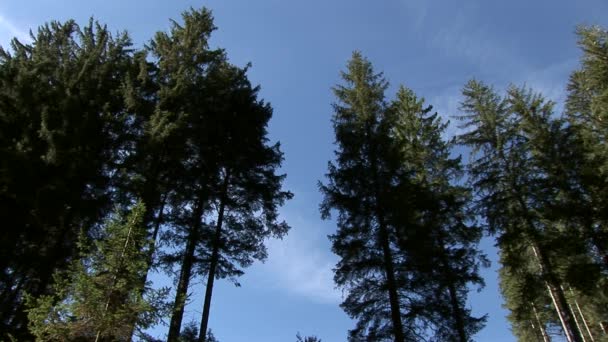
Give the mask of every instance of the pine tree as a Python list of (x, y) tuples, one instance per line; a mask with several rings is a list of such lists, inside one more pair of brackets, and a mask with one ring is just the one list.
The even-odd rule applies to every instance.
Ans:
[(151, 45), (152, 51), (160, 60), (160, 69), (166, 73), (162, 80), (169, 80), (168, 85), (160, 88), (161, 107), (165, 116), (180, 116), (184, 119), (179, 129), (186, 156), (181, 162), (179, 173), (184, 180), (168, 200), (172, 209), (166, 218), (170, 228), (165, 232), (163, 240), (170, 241), (173, 252), (162, 254), (161, 258), (168, 268), (179, 262), (179, 276), (168, 338), (172, 342), (178, 339), (190, 281), (194, 275), (206, 276), (207, 282), (199, 340), (205, 340), (214, 279), (228, 277), (235, 281), (254, 260), (263, 260), (267, 256), (263, 241), (269, 236), (282, 237), (289, 228), (284, 222), (278, 222), (277, 208), (292, 194), (280, 189), (284, 177), (275, 174), (283, 158), (278, 145), (268, 145), (266, 126), (272, 114), (272, 107), (257, 99), (258, 87), (252, 87), (246, 76), (247, 68), (238, 68), (228, 63), (224, 51), (209, 49), (207, 42), (214, 28), (212, 14), (204, 8), (199, 11), (192, 10), (183, 14), (183, 26), (174, 22), (170, 34), (158, 33)]
[(342, 258), (336, 267), (335, 283), (348, 292), (341, 306), (352, 317), (357, 319), (357, 325), (349, 334), (349, 340), (390, 340), (399, 341), (431, 338), (466, 341), (483, 326), (483, 319), (473, 317), (465, 306), (468, 283), (483, 284), (477, 272), (482, 257), (476, 247), (481, 231), (468, 223), (471, 217), (467, 210), (469, 195), (466, 188), (452, 184), (460, 172), (460, 158), (450, 158), (449, 145), (440, 138), (446, 126), (412, 91), (402, 87), (393, 103), (387, 104), (383, 95), (387, 85), (381, 74), (374, 74), (372, 64), (355, 51), (343, 78), (346, 84), (333, 89), (340, 103), (334, 105), (335, 113), (333, 119), (337, 145), (336, 164), (329, 163), (328, 184), (319, 186), (326, 197), (321, 206), (322, 215), (327, 218), (332, 210), (338, 210), (338, 232), (331, 236), (333, 251)]
[[(170, 33), (158, 32), (149, 45), (150, 54), (159, 61), (152, 79), (158, 83), (154, 111), (146, 127), (146, 132), (153, 148), (160, 149), (160, 158), (151, 159), (150, 177), (144, 185), (144, 192), (152, 186), (152, 201), (160, 204), (153, 232), (153, 236), (159, 233), (159, 224), (165, 222), (169, 225), (164, 240), (170, 240), (179, 244), (181, 231), (185, 231), (186, 247), (181, 255), (170, 258), (174, 263), (176, 257), (181, 260), (181, 267), (169, 332), (169, 340), (173, 341), (178, 337), (189, 283), (195, 259), (194, 252), (201, 233), (203, 216), (207, 209), (209, 194), (209, 183), (213, 182), (217, 168), (209, 158), (209, 152), (214, 148), (213, 141), (209, 136), (211, 128), (207, 127), (209, 115), (210, 84), (207, 79), (207, 74), (211, 64), (221, 62), (225, 57), (222, 51), (210, 49), (207, 43), (214, 28), (211, 13), (206, 9), (185, 11), (182, 16), (184, 27), (174, 21)], [(166, 215), (163, 210), (165, 206), (170, 210)]]
[(337, 219), (338, 231), (330, 236), (332, 249), (341, 259), (336, 266), (334, 279), (337, 285), (347, 291), (347, 296), (341, 306), (353, 318), (357, 319), (357, 327), (349, 332), (349, 340), (391, 340), (402, 342), (406, 339), (402, 318), (391, 238), (383, 205), (388, 200), (387, 189), (395, 177), (391, 169), (395, 167), (396, 149), (389, 144), (388, 130), (394, 125), (387, 109), (384, 93), (388, 85), (382, 75), (374, 73), (371, 63), (356, 51), (347, 65), (347, 71), (341, 74), (346, 86), (336, 86), (333, 90), (340, 103), (334, 104), (333, 123), (337, 146), (335, 164), (330, 162), (328, 168), (328, 183), (319, 186), (325, 197), (321, 207), (322, 217), (328, 218), (331, 210), (337, 210), (339, 214)]
[(286, 222), (278, 220), (278, 208), (287, 200), (293, 197), (291, 192), (281, 189), (285, 175), (277, 175), (283, 158), (279, 143), (269, 144), (267, 126), (272, 114), (272, 108), (262, 100), (258, 99), (259, 87), (252, 87), (246, 75), (247, 68), (241, 69), (227, 64), (222, 66), (220, 76), (228, 82), (220, 89), (222, 93), (212, 97), (217, 104), (213, 108), (219, 109), (214, 116), (218, 126), (212, 125), (218, 133), (213, 138), (218, 142), (215, 159), (219, 168), (218, 182), (211, 190), (211, 206), (215, 208), (216, 214), (213, 230), (203, 242), (199, 249), (199, 265), (198, 274), (206, 274), (207, 280), (199, 336), (199, 342), (206, 341), (214, 279), (230, 278), (238, 285), (235, 278), (243, 274), (243, 269), (249, 266), (256, 260), (266, 260), (267, 252), (264, 243), (267, 238), (281, 238), (288, 232), (289, 227)]
[(579, 38), (579, 45), (583, 52), (580, 69), (572, 73), (568, 87), (568, 96), (566, 104), (566, 113), (576, 139), (576, 145), (573, 146), (578, 152), (574, 160), (578, 160), (577, 185), (581, 187), (582, 193), (577, 199), (580, 204), (578, 216), (595, 253), (603, 261), (605, 270), (608, 269), (608, 218), (608, 207), (606, 199), (608, 195), (608, 149), (606, 149), (608, 129), (608, 31), (599, 27), (581, 27), (577, 31)]
[(124, 120), (125, 108), (122, 93), (122, 81), (133, 65), (129, 37), (123, 33), (114, 38), (106, 28), (92, 21), (81, 29), (73, 20), (64, 23), (54, 22), (40, 27), (31, 44), (24, 44), (15, 39), (10, 52), (0, 48), (0, 164), (0, 216), (4, 222), (10, 223), (0, 244), (0, 331), (12, 333), (16, 338), (26, 338), (26, 316), (23, 310), (23, 292), (36, 296), (48, 293), (51, 287), (54, 271), (65, 269), (75, 255), (78, 232), (81, 228), (89, 229), (100, 222), (110, 207), (110, 177), (115, 168)]
[(588, 241), (589, 257), (597, 263), (603, 266), (598, 281), (598, 272), (584, 272), (596, 276), (590, 277), (580, 277), (580, 280), (591, 278), (587, 291), (579, 289), (573, 291), (579, 307), (584, 303), (583, 308), (579, 310), (581, 316), (587, 316), (595, 328), (600, 327), (597, 334), (606, 336), (607, 332), (605, 328), (608, 324), (608, 315), (604, 310), (607, 306), (606, 299), (608, 295), (606, 291), (608, 263), (608, 200), (608, 151), (606, 144), (608, 129), (608, 30), (596, 26), (586, 27), (582, 26), (577, 29), (579, 45), (583, 53), (580, 68), (571, 74), (568, 86), (568, 97), (566, 103), (566, 114), (572, 135), (569, 140), (570, 148), (574, 152), (570, 158), (573, 172), (572, 177), (575, 191), (570, 191), (571, 195), (570, 207), (577, 209), (570, 212)]
[[(477, 272), (481, 264), (487, 264), (485, 258), (477, 248), (482, 233), (479, 227), (472, 225), (472, 216), (468, 207), (471, 199), (470, 191), (464, 186), (455, 185), (462, 173), (460, 157), (452, 158), (450, 148), (452, 144), (443, 140), (441, 136), (449, 123), (443, 123), (437, 113), (431, 113), (433, 107), (424, 105), (424, 99), (420, 99), (409, 89), (400, 87), (393, 105), (399, 121), (396, 131), (396, 138), (401, 148), (403, 161), (409, 180), (403, 194), (403, 201), (393, 201), (395, 207), (391, 210), (398, 214), (396, 218), (398, 244), (405, 257), (406, 273), (410, 279), (414, 279), (404, 291), (407, 298), (417, 293), (426, 304), (421, 308), (421, 315), (435, 328), (435, 338), (447, 341), (456, 340), (463, 342), (471, 340), (472, 336), (483, 327), (485, 317), (477, 318), (472, 316), (470, 310), (465, 307), (468, 287), (475, 284), (483, 286), (483, 280)], [(406, 202), (409, 210), (399, 209)], [(404, 217), (399, 216), (404, 212), (409, 214)]]
[(138, 318), (138, 325), (145, 328), (157, 323), (162, 314), (161, 292), (149, 292), (151, 296), (143, 300), (140, 296), (141, 275), (146, 272), (147, 255), (150, 245), (143, 222), (145, 207), (138, 203), (127, 216), (116, 216), (107, 222), (100, 234), (93, 242), (92, 246), (87, 246), (87, 238), (83, 235), (80, 242), (81, 255), (72, 265), (69, 271), (55, 273), (54, 294), (35, 298), (30, 296), (28, 300), (28, 313), (30, 330), (37, 339), (47, 341), (58, 341), (82, 339), (100, 341), (127, 341), (131, 339), (131, 323), (134, 318)]
[[(524, 89), (512, 87), (505, 99), (500, 98), (491, 88), (477, 81), (470, 81), (463, 90), (464, 99), (461, 109), (465, 114), (460, 117), (469, 131), (460, 137), (461, 141), (473, 149), (469, 175), (478, 191), (477, 212), (485, 218), (488, 231), (499, 234), (497, 242), (503, 252), (502, 259), (503, 265), (518, 267), (517, 255), (528, 254), (533, 256), (540, 276), (551, 298), (565, 334), (569, 341), (582, 341), (581, 333), (576, 325), (575, 318), (569, 307), (563, 288), (566, 282), (560, 269), (561, 265), (573, 253), (558, 246), (573, 247), (579, 240), (577, 233), (560, 227), (551, 216), (552, 201), (558, 188), (552, 186), (548, 150), (543, 150), (552, 136), (551, 125), (552, 103), (546, 101), (539, 95)], [(567, 233), (573, 233), (575, 238), (565, 244)]]

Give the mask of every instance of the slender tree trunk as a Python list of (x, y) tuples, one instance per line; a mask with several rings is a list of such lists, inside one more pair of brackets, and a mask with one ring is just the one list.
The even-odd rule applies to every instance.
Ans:
[(576, 307), (579, 314), (582, 320), (586, 330), (592, 342), (595, 342), (595, 340), (584, 314), (575, 296), (574, 291), (570, 288), (569, 288), (571, 295)]
[[(561, 323), (568, 342), (584, 342), (582, 335), (576, 325), (574, 317), (569, 308), (564, 292), (562, 291), (560, 282), (554, 273), (549, 259), (545, 252), (539, 245), (538, 233), (536, 229), (530, 213), (523, 196), (519, 191), (519, 187), (513, 179), (511, 179), (511, 193), (517, 201), (522, 212), (522, 215), (527, 225), (526, 230), (526, 234), (530, 242), (533, 252), (536, 257), (540, 270)], [(503, 160), (506, 161), (503, 154)]]
[(211, 257), (207, 281), (202, 315), (198, 340), (200, 342), (205, 342), (207, 338), (208, 323), (210, 314), (210, 310), (213, 288), (217, 266), (219, 259), (219, 254), (221, 239), (222, 226), (224, 218), (225, 206), (226, 204), (230, 173), (226, 172), (225, 180), (224, 181), (216, 225), (215, 235), (213, 241), (213, 249)]
[(549, 342), (551, 341), (549, 336), (546, 331), (545, 326), (542, 321), (541, 321), (534, 303), (531, 303), (532, 308), (533, 312), (541, 333), (542, 339), (543, 337), (543, 342)]
[(381, 183), (386, 180), (380, 180), (379, 174), (376, 147), (372, 138), (372, 127), (373, 123), (371, 118), (366, 121), (366, 127), (367, 143), (369, 147), (369, 158), (371, 162), (371, 170), (373, 174), (373, 180), (375, 184), (375, 203), (371, 205), (374, 207), (375, 214), (379, 225), (379, 242), (381, 246), (383, 254), (383, 263), (389, 297), (389, 302), (391, 310), (391, 319), (393, 327), (394, 338), (394, 342), (405, 342), (405, 336), (404, 334), (400, 308), (392, 254), (390, 246), (389, 232), (384, 221), (382, 188)]
[(203, 195), (201, 192), (198, 197), (196, 205), (193, 212), (191, 228), (188, 235), (186, 248), (184, 252), (176, 294), (169, 328), (167, 342), (174, 342), (178, 340), (180, 333), (189, 284), (194, 263), (196, 245), (198, 241), (202, 218), (204, 201)]
[(532, 248), (535, 255), (541, 271), (541, 273), (545, 279), (545, 283), (561, 323), (568, 342), (584, 342), (581, 333), (577, 327), (572, 313), (569, 308), (567, 301), (558, 281), (553, 273), (548, 270), (549, 263), (546, 256), (536, 243), (536, 241), (532, 241)]
[[(460, 342), (467, 342), (468, 340), (463, 316), (463, 312), (461, 308), (459, 303), (457, 291), (453, 281), (448, 280), (448, 290), (450, 299), (450, 304), (452, 308), (452, 313), (456, 323), (456, 329)], [(438, 242), (440, 249), (443, 272), (447, 280), (450, 276), (449, 262), (447, 257), (447, 253), (444, 241), (442, 232), (438, 232)]]
[(397, 288), (394, 271), (393, 259), (390, 247), (390, 243), (387, 230), (385, 225), (381, 222), (380, 227), (380, 236), (383, 252), (384, 266), (391, 310), (391, 316), (393, 325), (394, 337), (394, 342), (405, 342), (405, 338), (403, 330), (403, 326), (401, 318)]
[(579, 321), (575, 313), (574, 312), (572, 305), (569, 303), (568, 302), (568, 307), (573, 314), (573, 317), (577, 328), (581, 333), (581, 337), (583, 341), (583, 342), (587, 342), (585, 337)]

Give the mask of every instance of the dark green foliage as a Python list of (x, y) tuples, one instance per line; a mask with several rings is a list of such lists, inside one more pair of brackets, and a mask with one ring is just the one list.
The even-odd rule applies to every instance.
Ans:
[(118, 153), (125, 116), (125, 108), (122, 93), (123, 78), (131, 66), (130, 39), (124, 34), (113, 38), (106, 28), (92, 21), (82, 29), (72, 21), (64, 23), (53, 22), (40, 27), (31, 44), (24, 44), (16, 40), (11, 41), (12, 51), (0, 49), (0, 160), (0, 217), (6, 225), (0, 247), (0, 330), (22, 334), (27, 325), (23, 311), (23, 292), (36, 296), (48, 293), (54, 271), (65, 268), (75, 254), (78, 231), (82, 228), (88, 229), (98, 223), (110, 207), (109, 177)]
[[(488, 231), (498, 234), (497, 241), (501, 251), (503, 293), (507, 300), (507, 306), (512, 312), (510, 317), (518, 334), (525, 334), (523, 327), (529, 326), (533, 316), (532, 305), (536, 306), (543, 330), (555, 323), (560, 325), (570, 341), (582, 341), (582, 332), (576, 323), (576, 315), (564, 289), (569, 286), (585, 291), (594, 291), (600, 278), (600, 265), (589, 252), (588, 232), (576, 210), (582, 203), (576, 200), (582, 198), (577, 182), (576, 155), (577, 145), (564, 121), (553, 117), (553, 104), (544, 100), (542, 96), (526, 89), (511, 87), (505, 98), (500, 98), (490, 87), (473, 80), (463, 88), (465, 99), (462, 105), (464, 126), (470, 130), (460, 137), (461, 141), (472, 147), (474, 152), (470, 167), (471, 180), (478, 191), (477, 212), (485, 217)], [(546, 314), (547, 298), (551, 298), (551, 304), (557, 316)]]
[(568, 87), (568, 98), (566, 104), (566, 114), (575, 140), (573, 146), (577, 153), (574, 157), (575, 172), (573, 179), (580, 190), (575, 199), (581, 208), (574, 212), (586, 234), (598, 258), (603, 259), (604, 269), (608, 270), (608, 194), (608, 150), (607, 145), (608, 125), (608, 32), (604, 29), (597, 27), (578, 27), (579, 43), (583, 53), (580, 69), (572, 73)]
[(148, 292), (146, 300), (141, 298), (141, 277), (145, 273), (148, 252), (151, 247), (150, 241), (146, 237), (146, 230), (143, 224), (145, 209), (142, 204), (137, 204), (128, 215), (115, 217), (106, 223), (99, 236), (91, 246), (87, 246), (84, 235), (80, 243), (80, 255), (67, 272), (56, 272), (52, 295), (46, 295), (36, 298), (28, 297), (28, 314), (30, 330), (40, 341), (59, 341), (83, 339), (101, 341), (130, 341), (132, 331), (131, 322), (136, 319), (138, 327), (147, 328), (156, 323), (163, 316), (162, 293), (167, 291)]
[[(23, 293), (29, 293), (31, 300), (47, 301), (66, 295), (59, 287), (72, 286), (64, 282), (53, 285), (53, 274), (64, 271), (78, 259), (76, 246), (80, 230), (97, 242), (95, 234), (113, 206), (127, 209), (139, 198), (147, 208), (140, 218), (147, 244), (143, 250), (143, 265), (136, 262), (140, 281), (128, 284), (143, 302), (148, 293), (145, 287), (148, 271), (159, 264), (156, 249), (164, 247), (177, 253), (164, 252), (160, 259), (169, 270), (178, 261), (182, 272), (174, 312), (182, 310), (190, 278), (195, 275), (236, 280), (253, 261), (266, 259), (265, 238), (284, 236), (289, 228), (285, 222), (279, 222), (277, 209), (292, 193), (280, 189), (284, 176), (275, 174), (283, 159), (278, 144), (269, 144), (266, 128), (273, 109), (257, 97), (259, 88), (251, 85), (247, 78), (247, 68), (238, 68), (229, 63), (223, 50), (209, 48), (208, 40), (214, 28), (211, 12), (204, 8), (183, 13), (183, 24), (173, 23), (170, 33), (159, 32), (146, 48), (138, 51), (130, 49), (130, 40), (125, 34), (113, 39), (106, 29), (92, 22), (82, 30), (72, 21), (42, 26), (30, 46), (13, 40), (13, 52), (0, 50), (0, 140), (2, 144), (0, 168), (0, 213), (5, 222), (14, 222), (0, 246), (0, 308), (2, 331), (26, 339), (26, 317), (23, 311)], [(131, 330), (149, 314), (131, 315)], [(182, 317), (172, 325), (178, 336)], [(205, 312), (209, 314), (211, 281)], [(165, 245), (156, 243), (162, 232)], [(121, 338), (130, 335), (126, 326)]]
[[(395, 137), (400, 145), (404, 166), (404, 171), (408, 176), (407, 188), (397, 189), (401, 192), (396, 196), (392, 219), (397, 227), (397, 243), (406, 260), (404, 273), (408, 275), (406, 296), (411, 298), (413, 293), (420, 297), (421, 314), (434, 332), (435, 338), (447, 341), (454, 340), (467, 341), (483, 327), (485, 319), (473, 317), (470, 310), (465, 307), (469, 285), (476, 284), (483, 287), (483, 281), (478, 273), (480, 263), (488, 263), (477, 248), (481, 235), (481, 230), (471, 224), (472, 216), (468, 207), (471, 197), (469, 189), (456, 184), (462, 172), (459, 157), (449, 157), (452, 144), (444, 141), (441, 136), (447, 126), (429, 106), (425, 107), (423, 99), (418, 99), (410, 89), (400, 87), (393, 105), (399, 119)], [(407, 202), (407, 211), (400, 207)]]
[(207, 276), (207, 290), (201, 330), (206, 332), (213, 282), (215, 278), (231, 278), (234, 282), (254, 260), (266, 259), (264, 240), (269, 237), (282, 237), (289, 228), (284, 222), (278, 222), (278, 208), (292, 194), (281, 190), (283, 177), (275, 174), (283, 158), (278, 145), (268, 145), (266, 126), (272, 115), (272, 107), (257, 99), (258, 87), (252, 87), (246, 76), (247, 68), (239, 68), (229, 64), (223, 50), (210, 50), (207, 41), (214, 29), (211, 13), (204, 9), (200, 11), (192, 10), (183, 14), (183, 26), (174, 21), (170, 34), (159, 32), (150, 44), (151, 54), (159, 59), (159, 71), (161, 83), (159, 90), (159, 105), (151, 121), (159, 120), (155, 126), (174, 129), (179, 143), (172, 142), (171, 146), (182, 146), (183, 151), (171, 152), (172, 157), (185, 153), (185, 158), (177, 161), (179, 168), (173, 167), (174, 172), (181, 176), (182, 184), (175, 183), (175, 191), (166, 193), (170, 210), (166, 218), (169, 227), (162, 236), (177, 253), (165, 253), (160, 257), (168, 269), (178, 261), (180, 270), (168, 340), (175, 340), (179, 334), (189, 282), (193, 275)]
[(466, 208), (469, 198), (468, 189), (452, 185), (460, 172), (459, 159), (449, 158), (449, 146), (439, 136), (446, 126), (409, 89), (401, 88), (394, 102), (387, 104), (383, 95), (387, 85), (381, 74), (374, 74), (371, 63), (355, 52), (343, 77), (346, 85), (333, 88), (338, 100), (333, 118), (337, 147), (335, 164), (329, 163), (328, 184), (319, 186), (326, 197), (321, 206), (322, 215), (327, 218), (332, 210), (337, 210), (338, 232), (331, 237), (334, 252), (341, 257), (335, 271), (336, 284), (348, 291), (342, 307), (352, 317), (357, 319), (357, 326), (349, 333), (349, 340), (399, 341), (431, 338), (466, 341), (483, 326), (483, 319), (472, 317), (465, 305), (468, 283), (483, 283), (477, 272), (480, 256), (475, 247), (481, 235), (478, 229), (467, 224), (470, 217)]

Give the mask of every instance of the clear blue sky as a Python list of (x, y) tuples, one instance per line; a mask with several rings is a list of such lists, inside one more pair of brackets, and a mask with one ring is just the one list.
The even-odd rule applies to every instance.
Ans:
[[(317, 208), (321, 198), (315, 185), (323, 176), (332, 154), (333, 133), (330, 124), (332, 95), (330, 88), (339, 81), (339, 74), (354, 49), (361, 50), (392, 83), (391, 93), (398, 84), (405, 84), (424, 97), (444, 116), (457, 115), (460, 88), (473, 77), (495, 85), (500, 91), (510, 83), (530, 85), (557, 102), (562, 101), (568, 74), (577, 66), (579, 53), (575, 43), (574, 27), (580, 23), (608, 25), (608, 3), (602, 0), (511, 1), (448, 1), (400, 0), (373, 1), (351, 0), (318, 0), (298, 1), (276, 0), (148, 1), (112, 0), (33, 0), (25, 1), (5, 0), (0, 3), (0, 45), (6, 46), (11, 36), (27, 39), (27, 31), (48, 20), (73, 18), (84, 24), (92, 15), (115, 31), (127, 29), (138, 46), (146, 42), (156, 30), (167, 30), (170, 18), (177, 19), (186, 8), (206, 6), (213, 10), (218, 28), (211, 44), (225, 48), (231, 60), (240, 66), (252, 61), (250, 80), (262, 86), (261, 94), (276, 110), (269, 129), (272, 139), (281, 141), (286, 159), (283, 170), (287, 173), (286, 187), (295, 193), (295, 199), (282, 209), (282, 215), (293, 227), (285, 240), (269, 242), (269, 258), (266, 263), (253, 265), (241, 280), (241, 289), (221, 281), (217, 283), (213, 299), (210, 326), (221, 342), (257, 341), (274, 342), (294, 341), (296, 332), (318, 335), (325, 342), (346, 341), (346, 331), (354, 325), (338, 306), (341, 295), (333, 286), (331, 269), (336, 261), (326, 236), (335, 230), (334, 223), (320, 220)], [(485, 239), (482, 246), (494, 262), (493, 267), (482, 272), (488, 285), (480, 293), (472, 292), (469, 304), (477, 313), (489, 313), (488, 326), (476, 336), (476, 341), (514, 341), (508, 326), (496, 282), (496, 252), (491, 239)], [(184, 321), (200, 319), (203, 284), (196, 280), (190, 290), (194, 293)], [(155, 331), (162, 336), (167, 328), (160, 327)]]

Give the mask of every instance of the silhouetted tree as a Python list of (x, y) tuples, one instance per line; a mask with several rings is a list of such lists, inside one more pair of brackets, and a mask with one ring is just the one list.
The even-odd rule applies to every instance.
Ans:
[(329, 163), (328, 184), (319, 186), (326, 197), (321, 205), (322, 216), (327, 218), (332, 210), (338, 210), (338, 232), (331, 236), (333, 251), (341, 257), (336, 269), (335, 280), (337, 285), (348, 291), (342, 306), (351, 317), (357, 318), (357, 325), (349, 334), (349, 340), (387, 340), (402, 341), (428, 338), (468, 340), (483, 324), (483, 319), (473, 318), (465, 307), (468, 283), (483, 283), (477, 272), (481, 256), (476, 246), (481, 235), (479, 229), (466, 223), (471, 218), (466, 208), (470, 195), (466, 188), (451, 184), (460, 172), (459, 158), (450, 158), (449, 144), (442, 141), (441, 133), (446, 127), (410, 90), (401, 87), (395, 101), (387, 105), (384, 95), (387, 84), (382, 75), (374, 73), (370, 62), (355, 52), (342, 76), (346, 85), (333, 88), (340, 103), (334, 105), (333, 121), (337, 144), (336, 163)]
[(53, 273), (66, 267), (75, 255), (78, 232), (81, 228), (87, 230), (100, 222), (110, 207), (110, 177), (114, 170), (125, 122), (125, 107), (122, 91), (123, 80), (133, 64), (130, 40), (125, 33), (114, 38), (106, 28), (92, 21), (81, 29), (73, 20), (64, 23), (54, 22), (40, 27), (29, 45), (14, 39), (11, 44), (12, 51), (0, 48), (0, 171), (0, 218), (7, 224), (0, 246), (0, 331), (12, 333), (16, 338), (25, 338), (26, 316), (23, 310), (23, 293), (27, 292), (34, 296), (47, 294), (51, 287)]
[(563, 290), (566, 284), (558, 266), (575, 252), (580, 237), (576, 231), (562, 229), (551, 217), (552, 200), (559, 188), (551, 185), (550, 168), (546, 147), (551, 136), (552, 124), (551, 119), (552, 103), (546, 101), (539, 95), (528, 90), (512, 87), (505, 99), (500, 98), (491, 88), (477, 81), (470, 81), (463, 90), (464, 100), (461, 108), (465, 114), (460, 117), (469, 131), (459, 138), (474, 150), (470, 164), (469, 174), (478, 192), (478, 213), (485, 217), (488, 231), (498, 233), (498, 246), (503, 250), (501, 262), (507, 265), (512, 263), (517, 267), (518, 255), (528, 253), (534, 257), (536, 267), (551, 298), (565, 333), (569, 341), (582, 341), (581, 333), (577, 327)]
[(419, 298), (419, 303), (410, 303), (411, 311), (418, 313), (422, 326), (433, 326), (435, 339), (468, 342), (484, 325), (485, 317), (478, 318), (471, 315), (471, 310), (466, 308), (468, 286), (475, 284), (483, 286), (483, 281), (478, 272), (480, 264), (488, 264), (477, 246), (482, 234), (481, 229), (472, 224), (472, 213), (469, 209), (471, 198), (470, 190), (462, 185), (457, 185), (462, 169), (459, 157), (450, 157), (452, 143), (444, 141), (441, 135), (447, 127), (438, 115), (409, 89), (401, 87), (393, 104), (393, 109), (398, 120), (395, 132), (395, 140), (399, 145), (406, 182), (396, 189), (394, 200), (388, 203), (391, 222), (397, 227), (396, 236), (400, 252), (404, 259), (402, 263), (403, 273), (408, 278), (402, 291), (405, 298)]

